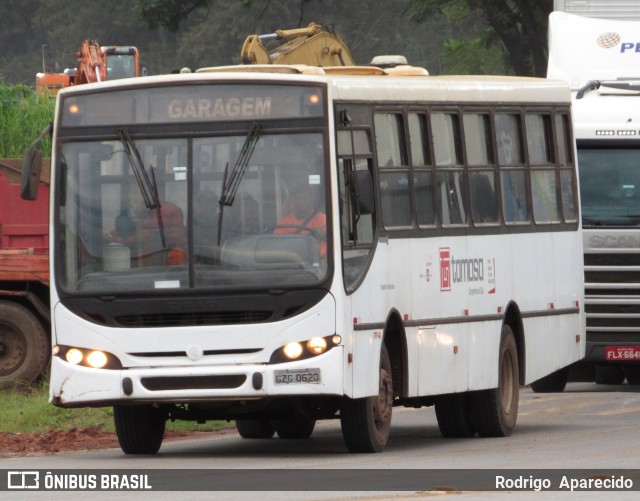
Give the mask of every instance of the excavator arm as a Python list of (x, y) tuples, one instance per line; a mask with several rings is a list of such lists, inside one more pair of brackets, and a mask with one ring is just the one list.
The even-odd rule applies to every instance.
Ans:
[[(272, 34), (260, 35), (249, 35), (242, 46), (241, 57), (243, 64), (303, 64), (313, 66), (350, 66), (356, 64), (344, 42), (337, 35), (325, 30), (318, 24), (312, 23), (305, 28), (285, 30), (278, 30)], [(272, 40), (286, 42), (270, 51), (265, 47), (264, 43)]]
[(100, 46), (98, 42), (94, 40), (84, 40), (80, 49), (76, 54), (77, 60), (77, 66), (74, 78), (74, 85), (96, 82), (103, 82), (106, 78), (106, 63)]

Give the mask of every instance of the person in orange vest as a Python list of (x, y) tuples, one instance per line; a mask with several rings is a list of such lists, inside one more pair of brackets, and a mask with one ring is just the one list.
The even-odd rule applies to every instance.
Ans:
[(293, 205), (293, 210), (282, 217), (278, 220), (274, 233), (278, 234), (297, 233), (305, 235), (310, 234), (318, 240), (319, 248), (321, 257), (326, 257), (327, 252), (326, 233), (326, 215), (317, 208), (313, 191), (310, 185), (300, 185), (295, 189), (291, 198)]

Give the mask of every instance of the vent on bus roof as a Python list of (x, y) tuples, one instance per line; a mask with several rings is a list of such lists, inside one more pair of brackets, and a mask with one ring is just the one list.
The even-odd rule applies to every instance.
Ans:
[[(369, 66), (339, 66), (321, 67), (302, 65), (272, 65), (266, 64), (262, 65), (252, 64), (231, 66), (211, 67), (207, 67), (196, 70), (196, 73), (270, 73), (293, 74), (316, 75), (352, 75), (356, 76), (361, 75), (382, 76), (386, 75), (395, 76), (429, 76), (428, 72), (425, 68), (411, 66), (406, 64), (406, 58), (404, 65), (400, 62), (395, 63), (387, 62), (383, 59), (381, 63), (373, 64), (379, 60), (375, 58)], [(390, 56), (393, 57), (403, 57), (401, 56)]]
[(320, 75), (324, 74), (323, 69), (319, 67), (303, 65), (282, 65), (260, 64), (248, 64), (246, 65), (239, 65), (215, 67), (208, 67), (197, 69), (195, 73), (209, 73), (232, 72), (244, 72), (267, 73), (302, 74), (311, 74)]

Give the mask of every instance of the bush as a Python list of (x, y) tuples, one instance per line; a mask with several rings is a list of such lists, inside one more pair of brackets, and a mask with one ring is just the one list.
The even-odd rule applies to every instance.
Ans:
[[(25, 151), (38, 136), (47, 124), (53, 120), (55, 103), (55, 99), (50, 99), (43, 95), (37, 95), (34, 89), (25, 85), (8, 85), (0, 82), (0, 134), (0, 158), (11, 158), (22, 157)], [(51, 139), (47, 137), (41, 144), (42, 151), (44, 156), (51, 156)]]

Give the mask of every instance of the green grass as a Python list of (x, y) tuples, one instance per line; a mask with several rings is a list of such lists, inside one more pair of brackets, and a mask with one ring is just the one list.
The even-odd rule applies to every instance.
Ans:
[[(48, 384), (40, 383), (25, 388), (4, 390), (0, 391), (0, 432), (11, 433), (41, 433), (51, 430), (58, 430), (65, 431), (73, 428), (96, 427), (105, 431), (114, 431), (111, 407), (97, 408), (62, 409), (48, 403)], [(232, 427), (232, 423), (224, 421), (209, 421), (203, 424), (181, 421), (172, 422), (168, 421), (167, 428), (172, 430), (195, 431), (210, 431)]]
[[(55, 99), (50, 99), (43, 95), (36, 95), (35, 90), (25, 85), (8, 85), (0, 81), (0, 158), (19, 158), (23, 156), (25, 151), (38, 136), (47, 124), (53, 120), (55, 103)], [(48, 136), (43, 142), (41, 147), (44, 157), (50, 156), (51, 148), (50, 138)]]

